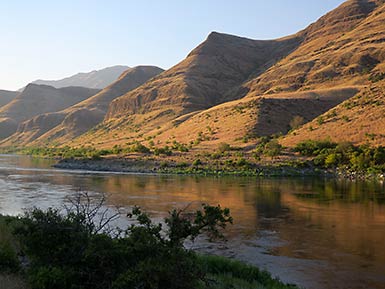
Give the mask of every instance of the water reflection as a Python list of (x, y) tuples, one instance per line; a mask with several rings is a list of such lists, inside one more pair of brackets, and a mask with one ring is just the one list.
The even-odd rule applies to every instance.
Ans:
[(50, 169), (51, 161), (31, 159), (24, 157), (0, 157), (0, 212), (17, 214), (24, 208), (36, 205), (44, 207), (60, 205), (67, 195), (79, 189), (109, 193), (109, 204), (127, 207), (138, 205), (150, 212), (156, 217), (164, 216), (173, 207), (197, 206), (203, 202), (230, 207), (236, 223), (227, 232), (229, 242), (221, 247), (209, 245), (203, 240), (194, 245), (205, 251), (218, 253), (239, 258), (267, 269), (286, 281), (296, 283), (309, 288), (385, 288), (385, 191), (383, 183), (374, 181), (368, 182), (354, 182), (329, 179), (266, 179), (244, 178), (206, 178), (182, 176), (154, 175), (126, 175), (59, 171)]

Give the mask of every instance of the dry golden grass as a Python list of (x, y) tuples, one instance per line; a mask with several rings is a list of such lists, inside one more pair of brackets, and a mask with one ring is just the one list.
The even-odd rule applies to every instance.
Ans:
[[(92, 118), (73, 115), (72, 125), (60, 125), (28, 145), (41, 145), (54, 140), (59, 144), (76, 146), (87, 145), (99, 148), (109, 148), (115, 145), (127, 145), (135, 141), (163, 146), (176, 141), (187, 144), (193, 142), (196, 149), (212, 149), (222, 142), (240, 146), (250, 146), (250, 137), (281, 133), (285, 134), (290, 128), (290, 121), (297, 115), (307, 121), (311, 121), (354, 95), (377, 77), (385, 74), (385, 0), (349, 0), (302, 31), (292, 36), (272, 41), (258, 41), (213, 32), (207, 40), (192, 51), (185, 60), (139, 87), (116, 99), (110, 105), (105, 120), (96, 128), (74, 139), (76, 130), (82, 130), (81, 124)], [(289, 145), (306, 138), (329, 138), (363, 143), (368, 139), (374, 144), (383, 144), (382, 106), (357, 108), (346, 112), (338, 106), (339, 120), (331, 121), (319, 128), (314, 121), (284, 139), (283, 143)], [(29, 141), (33, 138), (26, 134), (23, 138)], [(384, 90), (378, 85), (379, 93)], [(360, 114), (358, 119), (355, 114)]]
[(288, 146), (292, 146), (301, 141), (309, 139), (316, 139), (321, 140), (329, 138), (334, 141), (338, 142), (347, 141), (357, 144), (385, 145), (385, 80), (384, 80), (368, 87), (354, 97), (346, 101), (299, 129), (289, 134), (282, 140), (282, 144)]

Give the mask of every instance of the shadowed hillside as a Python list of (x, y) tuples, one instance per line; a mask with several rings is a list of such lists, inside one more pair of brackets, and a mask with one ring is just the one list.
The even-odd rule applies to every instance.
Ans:
[(13, 100), (18, 94), (18, 92), (4, 90), (0, 90), (0, 107), (1, 107), (7, 104)]
[(57, 111), (68, 107), (83, 100), (84, 100), (98, 92), (99, 90), (80, 87), (70, 87), (58, 89), (49, 86), (43, 85), (29, 84), (22, 93), (21, 93), (9, 103), (0, 109), (0, 139), (5, 138), (12, 134), (16, 131), (18, 124), (37, 115), (44, 113)]
[(324, 87), (330, 87), (366, 84), (370, 76), (384, 69), (385, 55), (385, 18), (383, 12), (383, 7), (378, 8), (384, 1), (358, 0), (350, 0), (326, 15), (300, 33), (304, 39), (300, 46), (292, 53), (260, 76), (246, 83), (243, 88), (248, 90), (247, 96), (251, 96), (288, 91), (306, 90)]
[(29, 144), (36, 139), (36, 143), (57, 142), (63, 142), (79, 135), (90, 129), (102, 121), (106, 113), (108, 106), (112, 100), (137, 87), (163, 71), (162, 69), (152, 66), (138, 66), (127, 70), (120, 76), (118, 80), (93, 96), (62, 111), (42, 114), (34, 117), (20, 124), (16, 133), (2, 143), (11, 145), (18, 144)]
[(226, 101), (238, 98), (230, 96), (229, 92), (247, 79), (252, 72), (263, 71), (273, 64), (281, 57), (288, 54), (297, 46), (299, 39), (292, 37), (287, 39), (268, 41), (259, 41), (213, 32), (208, 36), (207, 40), (192, 51), (183, 61), (146, 84), (112, 102), (109, 109), (106, 119), (112, 119), (130, 114), (151, 112), (160, 109), (164, 111), (171, 109), (175, 115), (180, 115), (194, 111), (208, 108)]
[(368, 87), (354, 97), (346, 101), (299, 129), (286, 136), (282, 141), (283, 145), (292, 146), (299, 142), (310, 139), (319, 140), (331, 139), (332, 141), (341, 142), (348, 141), (357, 144), (385, 145), (385, 123), (384, 119), (385, 113), (385, 81), (383, 80)]

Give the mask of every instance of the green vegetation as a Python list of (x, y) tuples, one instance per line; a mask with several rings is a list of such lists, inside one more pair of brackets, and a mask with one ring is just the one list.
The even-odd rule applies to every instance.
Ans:
[(292, 120), (290, 122), (290, 128), (292, 129), (296, 129), (303, 125), (305, 123), (305, 119), (301, 116), (294, 116)]
[(277, 139), (272, 137), (261, 137), (254, 151), (254, 156), (257, 161), (259, 161), (262, 155), (268, 156), (272, 158), (273, 159), (281, 154), (283, 149), (282, 145), (280, 144), (279, 143)]
[(313, 157), (313, 163), (318, 166), (325, 168), (341, 168), (358, 172), (373, 173), (381, 173), (385, 172), (385, 148), (381, 146), (377, 147), (370, 147), (367, 145), (355, 146), (350, 143), (341, 143), (337, 144), (327, 140), (323, 141), (315, 141), (310, 140), (299, 143), (294, 150), (304, 156)]
[(7, 252), (0, 246), (1, 260), (0, 274), (11, 272), (18, 273), (19, 277), (25, 279), (32, 289), (89, 289), (109, 288), (113, 289), (140, 288), (148, 289), (219, 288), (297, 288), (293, 286), (285, 285), (272, 277), (267, 273), (249, 265), (219, 257), (201, 256), (183, 246), (185, 239), (193, 240), (204, 232), (210, 239), (223, 238), (221, 231), (232, 221), (229, 209), (202, 204), (202, 208), (193, 213), (182, 210), (172, 210), (162, 223), (154, 223), (147, 214), (135, 206), (129, 215), (135, 221), (124, 230), (110, 227), (110, 222), (119, 215), (104, 210), (103, 201), (82, 203), (81, 200), (89, 200), (89, 196), (81, 193), (71, 208), (67, 208), (66, 213), (62, 213), (55, 209), (42, 210), (34, 209), (19, 217), (0, 217), (1, 244), (8, 244)]

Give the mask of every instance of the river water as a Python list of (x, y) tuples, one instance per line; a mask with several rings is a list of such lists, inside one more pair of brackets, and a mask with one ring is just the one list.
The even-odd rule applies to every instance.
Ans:
[(223, 255), (243, 260), (267, 270), (285, 282), (294, 283), (304, 288), (385, 288), (385, 184), (380, 182), (358, 182), (311, 178), (284, 178), (264, 179), (232, 177), (205, 177), (162, 175), (121, 174), (58, 170), (51, 167), (54, 161), (20, 156), (0, 155), (0, 213), (16, 215), (31, 207), (61, 207), (69, 196), (80, 190), (108, 193), (108, 205), (129, 208), (135, 205), (141, 206), (155, 218), (163, 218), (170, 209), (196, 205), (203, 202), (230, 208), (235, 223), (226, 232), (228, 242), (213, 244), (201, 240), (191, 245), (197, 250)]

